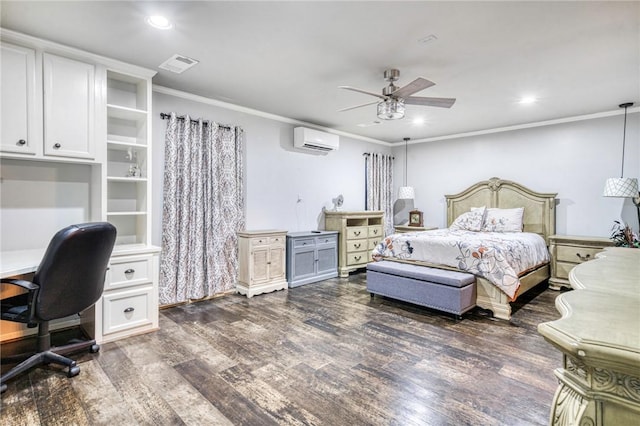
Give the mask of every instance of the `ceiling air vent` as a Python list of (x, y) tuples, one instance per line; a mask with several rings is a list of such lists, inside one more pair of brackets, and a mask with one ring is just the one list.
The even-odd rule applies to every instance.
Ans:
[(199, 63), (197, 60), (181, 55), (176, 54), (161, 64), (159, 68), (175, 73), (179, 74)]

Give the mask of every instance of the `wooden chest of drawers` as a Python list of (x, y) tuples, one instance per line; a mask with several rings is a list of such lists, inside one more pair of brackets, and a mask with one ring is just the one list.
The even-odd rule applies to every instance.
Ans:
[(383, 219), (384, 212), (380, 211), (368, 211), (332, 212), (325, 212), (325, 230), (339, 231), (338, 254), (339, 277), (347, 277), (350, 272), (363, 267), (371, 260), (371, 252), (384, 236)]
[(550, 244), (549, 248), (551, 256), (551, 276), (549, 279), (549, 287), (555, 290), (559, 290), (563, 287), (571, 288), (568, 278), (571, 270), (577, 265), (583, 262), (594, 259), (596, 254), (600, 252), (606, 247), (613, 246), (613, 243), (609, 238), (597, 237), (553, 235), (549, 237)]

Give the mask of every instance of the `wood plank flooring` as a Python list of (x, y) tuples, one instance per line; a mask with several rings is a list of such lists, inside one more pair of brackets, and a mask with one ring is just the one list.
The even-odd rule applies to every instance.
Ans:
[(160, 311), (160, 331), (103, 345), (99, 354), (76, 355), (81, 367), (80, 376), (70, 379), (54, 367), (36, 369), (9, 382), (8, 390), (2, 395), (0, 419), (1, 425), (280, 425), (547, 425), (551, 400), (557, 384), (552, 371), (561, 365), (561, 356), (536, 331), (537, 324), (558, 318), (553, 301), (559, 293), (539, 287), (517, 301), (512, 321), (495, 320), (477, 309), (459, 319), (431, 310), (376, 296), (373, 301), (366, 291), (364, 274), (355, 274), (346, 279), (334, 279), (248, 299), (238, 294)]

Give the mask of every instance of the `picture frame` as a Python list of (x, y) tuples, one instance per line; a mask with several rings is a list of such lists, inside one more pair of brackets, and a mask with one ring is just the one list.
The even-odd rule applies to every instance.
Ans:
[(408, 226), (419, 227), (423, 227), (423, 212), (419, 210), (413, 210), (409, 212), (409, 221)]

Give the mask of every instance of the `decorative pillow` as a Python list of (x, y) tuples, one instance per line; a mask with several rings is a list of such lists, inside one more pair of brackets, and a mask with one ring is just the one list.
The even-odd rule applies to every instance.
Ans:
[(492, 208), (486, 209), (486, 216), (481, 230), (485, 232), (522, 232), (523, 228), (523, 218), (524, 208), (519, 208), (506, 209)]
[(464, 213), (457, 217), (448, 229), (452, 230), (457, 230), (480, 231), (483, 225), (485, 213), (485, 207), (471, 209), (472, 211)]

